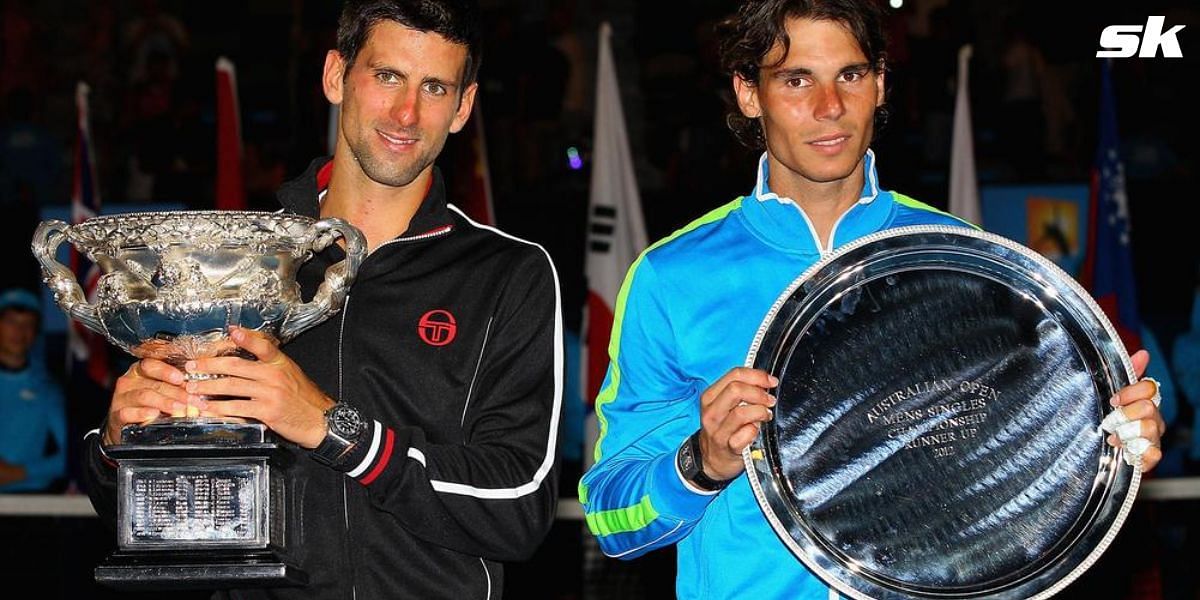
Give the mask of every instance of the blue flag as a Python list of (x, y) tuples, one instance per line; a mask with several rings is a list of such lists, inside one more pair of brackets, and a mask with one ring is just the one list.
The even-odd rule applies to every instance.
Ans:
[(1124, 166), (1120, 158), (1115, 101), (1109, 61), (1104, 61), (1102, 65), (1099, 119), (1099, 141), (1091, 178), (1088, 250), (1081, 276), (1082, 283), (1092, 294), (1117, 330), (1127, 349), (1132, 352), (1142, 348), (1131, 252), (1129, 205), (1126, 191)]

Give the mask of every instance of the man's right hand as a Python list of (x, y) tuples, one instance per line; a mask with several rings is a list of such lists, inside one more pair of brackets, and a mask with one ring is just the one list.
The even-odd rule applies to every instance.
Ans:
[(732, 369), (701, 394), (701, 418), (700, 447), (705, 475), (715, 480), (728, 480), (737, 476), (745, 469), (741, 453), (758, 436), (760, 424), (772, 419), (776, 398), (766, 391), (778, 385), (778, 380), (765, 371), (743, 367)]
[(187, 392), (183, 387), (185, 380), (184, 372), (162, 361), (154, 359), (144, 359), (135, 363), (126, 373), (116, 380), (114, 392), (101, 442), (105, 447), (114, 444), (120, 439), (120, 431), (125, 425), (145, 423), (163, 415), (174, 416), (188, 416)]

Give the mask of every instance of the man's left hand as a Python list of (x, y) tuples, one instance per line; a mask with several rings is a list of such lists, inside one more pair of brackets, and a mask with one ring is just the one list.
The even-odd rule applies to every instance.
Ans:
[[(287, 356), (280, 350), (276, 341), (264, 333), (234, 326), (230, 331), (230, 337), (238, 346), (257, 357), (257, 361), (232, 356), (197, 359), (186, 364), (187, 372), (223, 375), (227, 377), (191, 381), (186, 384), (189, 403), (198, 405), (204, 414), (257, 419), (281, 436), (305, 448), (315, 448), (327, 434), (324, 412), (335, 403)], [(204, 400), (203, 396), (217, 396), (221, 395), (240, 397), (232, 400)]]
[(1134, 369), (1139, 381), (1122, 389), (1110, 400), (1115, 412), (1119, 411), (1120, 415), (1112, 414), (1105, 421), (1105, 429), (1111, 433), (1107, 439), (1109, 445), (1135, 450), (1137, 445), (1147, 446), (1141, 454), (1141, 463), (1143, 472), (1152, 470), (1162, 458), (1161, 439), (1166, 427), (1156, 401), (1159, 397), (1157, 383), (1150, 379), (1141, 379), (1150, 360), (1148, 352), (1141, 350), (1131, 356)]

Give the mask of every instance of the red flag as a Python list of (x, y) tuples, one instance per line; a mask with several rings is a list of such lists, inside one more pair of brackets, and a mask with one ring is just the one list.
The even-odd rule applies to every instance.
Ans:
[(217, 149), (217, 173), (215, 207), (220, 210), (245, 210), (247, 205), (242, 167), (243, 154), (234, 64), (225, 57), (221, 57), (216, 61)]
[(611, 49), (611, 27), (605, 22), (600, 30), (593, 160), (589, 202), (586, 268), (588, 291), (583, 337), (583, 393), (589, 409), (585, 427), (585, 440), (589, 445), (584, 454), (585, 462), (592, 459), (592, 447), (597, 436), (596, 419), (593, 407), (608, 366), (608, 347), (618, 293), (627, 270), (648, 243), (623, 113), (617, 77)]
[(495, 225), (496, 221), (493, 209), (492, 192), (487, 156), (487, 148), (480, 102), (477, 94), (469, 124), (457, 135), (462, 136), (453, 155), (454, 175), (450, 184), (453, 186), (452, 196), (457, 204), (469, 218), (481, 224)]
[[(90, 90), (86, 83), (78, 82), (76, 92), (77, 122), (77, 137), (71, 201), (71, 220), (74, 225), (99, 214), (101, 203), (101, 196), (97, 181), (90, 136), (88, 95)], [(107, 342), (103, 337), (91, 331), (73, 319), (68, 329), (68, 370), (74, 370), (76, 361), (85, 363), (87, 375), (100, 386), (109, 387), (111, 379)], [(100, 275), (99, 268), (73, 246), (70, 249), (70, 261), (72, 270), (81, 284), (89, 302), (95, 302), (95, 291)]]

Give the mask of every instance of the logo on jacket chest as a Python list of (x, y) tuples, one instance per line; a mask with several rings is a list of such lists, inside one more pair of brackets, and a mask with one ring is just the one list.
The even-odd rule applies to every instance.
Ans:
[(437, 347), (448, 345), (456, 338), (457, 326), (454, 316), (448, 311), (439, 309), (426, 312), (420, 319), (417, 328), (417, 332), (421, 340), (427, 344)]

